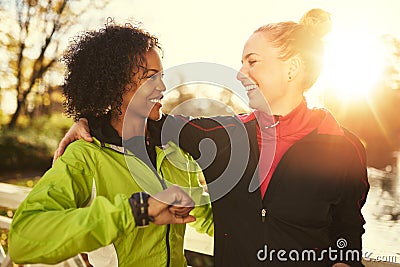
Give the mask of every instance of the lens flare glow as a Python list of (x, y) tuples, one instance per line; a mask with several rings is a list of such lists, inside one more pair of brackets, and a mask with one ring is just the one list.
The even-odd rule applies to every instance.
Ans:
[(332, 89), (335, 95), (344, 101), (352, 100), (363, 97), (367, 97), (378, 81), (382, 78), (385, 62), (385, 56), (386, 48), (379, 38), (368, 32), (359, 32), (348, 34), (338, 32), (331, 35), (326, 45), (325, 60), (325, 65), (323, 73), (321, 74), (330, 89)]

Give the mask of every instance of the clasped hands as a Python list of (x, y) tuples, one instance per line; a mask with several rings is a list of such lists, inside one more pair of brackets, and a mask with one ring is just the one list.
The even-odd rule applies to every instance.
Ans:
[(194, 208), (195, 204), (191, 197), (178, 186), (174, 185), (155, 195), (150, 197), (148, 201), (148, 214), (154, 219), (153, 223), (158, 225), (169, 224), (183, 224), (192, 222), (196, 220), (196, 218), (188, 213)]

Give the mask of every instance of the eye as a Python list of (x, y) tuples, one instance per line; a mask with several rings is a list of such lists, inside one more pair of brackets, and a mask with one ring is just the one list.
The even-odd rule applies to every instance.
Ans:
[(149, 75), (144, 78), (149, 79), (153, 81), (156, 80), (157, 76), (157, 74), (151, 74), (153, 75)]
[(154, 73), (156, 74), (149, 75), (144, 78), (149, 79), (151, 80), (154, 81), (159, 77), (162, 79), (164, 78), (164, 73), (158, 72), (160, 73)]
[(248, 62), (250, 66), (257, 62), (257, 60), (248, 60)]

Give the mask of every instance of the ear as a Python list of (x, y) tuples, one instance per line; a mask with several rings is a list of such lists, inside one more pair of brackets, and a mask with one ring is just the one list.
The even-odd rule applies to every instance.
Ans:
[(297, 76), (300, 71), (302, 63), (302, 61), (298, 55), (295, 55), (288, 59), (288, 80), (292, 80), (293, 79)]

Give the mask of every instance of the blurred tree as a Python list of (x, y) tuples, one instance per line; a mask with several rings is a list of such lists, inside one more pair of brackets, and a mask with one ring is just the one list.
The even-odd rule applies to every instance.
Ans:
[[(57, 63), (61, 53), (61, 48), (60, 44), (65, 44), (66, 36), (79, 28), (79, 22), (83, 14), (97, 10), (104, 7), (108, 0), (84, 0), (80, 1), (64, 0), (11, 0), (13, 1), (2, 0), (0, 3), (0, 18), (2, 27), (0, 28), (1, 60), (0, 68), (1, 72), (0, 81), (0, 90), (15, 90), (17, 93), (17, 106), (8, 124), (8, 128), (14, 128), (21, 113), (26, 109), (29, 96), (35, 92), (37, 94), (42, 94), (47, 91), (49, 83), (57, 79), (61, 71)], [(46, 82), (41, 81), (46, 78)], [(59, 73), (58, 76), (53, 73)]]
[(214, 85), (198, 83), (199, 84), (194, 83), (192, 84), (183, 84), (171, 90), (166, 94), (163, 106), (163, 112), (170, 114), (179, 114), (197, 117), (206, 117), (224, 115), (233, 115), (237, 114), (248, 113), (251, 111), (245, 103), (231, 91), (229, 89)]
[(387, 46), (388, 50), (388, 54), (386, 59), (387, 65), (386, 63), (385, 76), (385, 86), (393, 90), (400, 90), (400, 40), (392, 35), (387, 34), (382, 36), (382, 40)]

